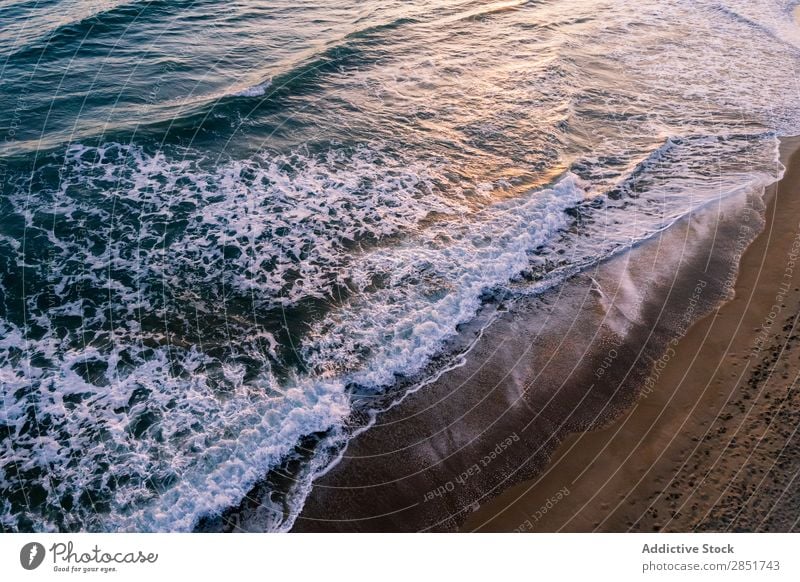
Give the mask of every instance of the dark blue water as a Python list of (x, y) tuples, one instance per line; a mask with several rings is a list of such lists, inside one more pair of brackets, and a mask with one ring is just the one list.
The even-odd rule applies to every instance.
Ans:
[(796, 132), (800, 116), (796, 96), (800, 38), (790, 2), (623, 1), (433, 2), (7, 1), (0, 2), (0, 381), (0, 527), (5, 530), (185, 530), (239, 502), (257, 482), (271, 492), (264, 500), (264, 530), (290, 529), (316, 473), (327, 467), (353, 432), (367, 427), (374, 413), (456, 360), (468, 342), (458, 331), (498, 303), (545, 289), (577, 271), (643, 240), (699, 207), (743, 191), (757, 192), (778, 177), (777, 136)]

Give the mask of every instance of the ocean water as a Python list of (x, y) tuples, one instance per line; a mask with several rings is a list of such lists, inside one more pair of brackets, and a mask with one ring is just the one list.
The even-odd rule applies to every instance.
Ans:
[(645, 240), (691, 212), (744, 190), (758, 192), (779, 177), (778, 137), (800, 133), (800, 31), (794, 17), (795, 2), (776, 0), (654, 0), (432, 1), (0, 0), (0, 531), (185, 531), (241, 502), (257, 483), (265, 490), (263, 530), (290, 530), (316, 475), (330, 467), (354, 432), (367, 430), (376, 413), (457, 362), (469, 344), (459, 331), (501, 304), (558, 284), (571, 274)]

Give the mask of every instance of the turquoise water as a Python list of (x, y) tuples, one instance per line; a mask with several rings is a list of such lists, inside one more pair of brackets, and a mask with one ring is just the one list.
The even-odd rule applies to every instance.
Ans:
[(257, 482), (267, 487), (263, 529), (289, 530), (315, 475), (330, 465), (354, 431), (367, 427), (374, 413), (456, 360), (466, 346), (458, 331), (493, 306), (550, 287), (577, 271), (653, 235), (692, 211), (743, 190), (758, 191), (778, 177), (777, 137), (797, 133), (800, 34), (791, 14), (795, 3), (775, 1), (624, 1), (424, 2), (15, 1), (0, 1), (0, 383), (0, 526), (3, 530), (184, 531), (240, 502)]

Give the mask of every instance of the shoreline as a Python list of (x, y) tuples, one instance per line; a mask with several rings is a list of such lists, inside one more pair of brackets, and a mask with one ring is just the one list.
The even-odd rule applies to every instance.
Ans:
[[(774, 186), (765, 193), (745, 190), (697, 210), (648, 240), (573, 277), (541, 296), (522, 298), (500, 313), (463, 363), (382, 415), (370, 430), (353, 439), (340, 462), (316, 482), (292, 531), (517, 531), (548, 502), (553, 506), (528, 531), (626, 531), (617, 497), (624, 499), (633, 475), (621, 458), (638, 467), (660, 454), (660, 444), (672, 434), (669, 424), (650, 431), (651, 422), (630, 422), (629, 418), (675, 417), (670, 411), (691, 409), (693, 391), (685, 387), (676, 398), (666, 398), (665, 382), (683, 376), (681, 362), (697, 362), (696, 349), (719, 344), (730, 335), (713, 335), (713, 341), (690, 346), (704, 322), (714, 321), (730, 296), (734, 280), (737, 298), (746, 273), (739, 269), (764, 234), (764, 204)], [(619, 426), (631, 428), (617, 440), (636, 446), (631, 454), (605, 444), (601, 435), (619, 435)], [(650, 481), (642, 479), (634, 492), (635, 504), (648, 501)], [(235, 518), (235, 529), (249, 529), (247, 514)], [(716, 413), (694, 405), (693, 419)], [(597, 501), (596, 484), (608, 481), (603, 500)], [(785, 140), (782, 152), (794, 149), (800, 141)], [(775, 226), (774, 203), (766, 211)], [(800, 201), (796, 213), (786, 212), (780, 217), (800, 216)], [(603, 470), (615, 479), (601, 480)], [(651, 392), (642, 399), (643, 386)], [(614, 520), (605, 515), (613, 508)], [(640, 529), (648, 526), (637, 518)]]
[[(508, 489), (472, 514), (463, 526), (463, 531), (608, 531), (796, 531), (800, 504), (792, 499), (800, 484), (794, 477), (800, 469), (800, 438), (791, 428), (798, 422), (779, 422), (793, 415), (799, 399), (790, 386), (800, 375), (796, 329), (800, 312), (800, 270), (792, 264), (800, 245), (800, 138), (781, 139), (781, 159), (787, 170), (782, 179), (766, 190), (766, 226), (743, 253), (735, 283), (735, 296), (689, 328), (688, 333), (678, 341), (648, 395), (609, 427), (598, 431), (569, 435), (542, 475)], [(557, 499), (558, 486), (569, 488), (569, 494)]]

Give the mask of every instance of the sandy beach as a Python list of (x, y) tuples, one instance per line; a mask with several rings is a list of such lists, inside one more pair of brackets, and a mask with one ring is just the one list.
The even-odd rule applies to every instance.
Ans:
[[(648, 241), (568, 280), (556, 289), (498, 309), (497, 320), (483, 332), (462, 364), (379, 417), (376, 426), (351, 442), (341, 462), (316, 482), (294, 531), (579, 531), (676, 530), (772, 527), (790, 529), (792, 495), (783, 491), (792, 475), (791, 444), (782, 427), (797, 426), (774, 417), (789, 414), (787, 386), (794, 378), (784, 337), (791, 337), (797, 286), (787, 275), (787, 259), (796, 250), (800, 204), (794, 196), (797, 171), (789, 159), (798, 142), (788, 139), (781, 150), (789, 168), (783, 181), (764, 195), (745, 191), (699, 210)], [(247, 529), (247, 517), (234, 520), (236, 527)]]
[[(796, 263), (800, 241), (800, 157), (796, 154), (800, 139), (783, 140), (782, 159), (787, 168), (783, 180), (767, 190), (766, 226), (742, 257), (734, 298), (694, 325), (676, 345), (652, 386), (622, 418), (603, 430), (569, 436), (543, 475), (511, 488), (470, 516), (463, 529), (492, 531), (796, 531), (800, 517), (797, 476), (800, 471), (797, 382), (800, 371), (797, 325), (800, 312), (800, 275)], [(562, 487), (569, 487), (569, 496), (555, 502), (550, 498)]]

